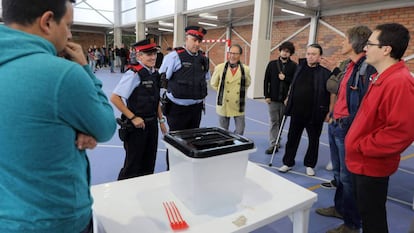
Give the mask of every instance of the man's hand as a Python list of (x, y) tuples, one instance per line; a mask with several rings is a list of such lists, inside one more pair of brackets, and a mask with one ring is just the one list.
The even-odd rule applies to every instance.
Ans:
[(331, 116), (330, 118), (330, 114), (329, 111), (325, 117), (324, 122), (331, 123), (332, 121)]
[(163, 135), (165, 135), (168, 131), (167, 126), (166, 128), (166, 123), (160, 123), (160, 128)]
[(145, 129), (145, 122), (143, 118), (139, 117), (136, 117), (132, 120), (131, 121), (135, 127), (136, 128), (140, 128)]
[(265, 102), (268, 104), (272, 103), (271, 102), (271, 98), (265, 98)]
[(323, 57), (321, 57), (321, 59), (320, 64), (324, 67), (331, 71), (332, 72), (337, 66), (336, 67), (336, 62), (331, 61)]
[(80, 45), (73, 42), (68, 42), (66, 48), (65, 46), (64, 52), (69, 58), (71, 60), (83, 66), (88, 64), (86, 58)]
[(89, 135), (88, 135), (78, 132), (77, 135), (75, 143), (76, 144), (78, 149), (81, 150), (89, 149), (93, 149), (97, 146), (97, 142), (95, 138)]

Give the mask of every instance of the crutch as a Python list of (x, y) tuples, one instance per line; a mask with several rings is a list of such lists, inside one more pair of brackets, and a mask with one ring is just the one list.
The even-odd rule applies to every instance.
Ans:
[(277, 136), (275, 144), (271, 158), (269, 163), (269, 167), (272, 167), (272, 163), (274, 158), (275, 153), (278, 151), (279, 144), (281, 136), (284, 126), (286, 118), (286, 115), (283, 115), (281, 123), (279, 127), (279, 131)]

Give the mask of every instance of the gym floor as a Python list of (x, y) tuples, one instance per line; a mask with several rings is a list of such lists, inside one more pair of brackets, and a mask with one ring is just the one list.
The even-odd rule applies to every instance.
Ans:
[[(324, 217), (315, 213), (316, 208), (332, 206), (335, 190), (322, 189), (319, 183), (330, 181), (333, 176), (331, 171), (327, 171), (325, 167), (329, 160), (329, 147), (327, 133), (327, 127), (325, 123), (320, 140), (318, 164), (315, 168), (316, 175), (312, 177), (306, 175), (303, 159), (307, 146), (307, 140), (306, 133), (304, 133), (297, 153), (296, 164), (292, 171), (284, 174), (277, 171), (278, 167), (282, 166), (282, 161), (289, 123), (288, 117), (282, 135), (282, 148), (275, 155), (271, 167), (269, 167), (271, 156), (264, 153), (269, 145), (268, 138), (269, 125), (268, 120), (268, 109), (266, 103), (262, 100), (255, 100), (247, 99), (246, 104), (246, 127), (244, 136), (254, 141), (257, 151), (249, 155), (249, 160), (293, 182), (318, 194), (318, 200), (313, 206), (310, 213), (309, 233), (322, 233), (343, 223), (340, 219)], [(390, 179), (387, 207), (388, 213), (388, 223), (390, 233), (406, 233), (414, 219), (413, 203), (414, 187), (414, 147), (410, 146), (402, 155), (399, 169)], [(88, 151), (91, 167), (92, 185), (115, 181), (123, 164), (125, 153), (121, 142), (116, 133), (111, 140), (100, 144), (93, 150)], [(218, 126), (218, 120), (215, 110), (215, 104), (216, 92), (210, 89), (206, 101), (206, 110), (202, 118), (201, 127), (213, 127)], [(122, 76), (118, 68), (115, 73), (110, 73), (107, 67), (96, 71), (96, 76), (103, 81), (103, 90), (109, 97)], [(292, 222), (286, 217), (254, 231), (254, 233), (283, 233), (292, 232)], [(165, 155), (165, 146), (160, 135), (155, 172), (162, 172), (166, 170)], [(230, 131), (234, 130), (234, 122), (230, 123)], [(116, 117), (121, 114), (114, 108)]]

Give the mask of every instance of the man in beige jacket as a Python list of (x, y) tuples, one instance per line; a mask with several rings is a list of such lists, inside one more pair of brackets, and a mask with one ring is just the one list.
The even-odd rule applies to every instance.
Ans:
[(248, 66), (241, 63), (240, 61), (240, 57), (242, 53), (242, 49), (240, 45), (235, 44), (230, 47), (228, 54), (228, 61), (224, 63), (217, 65), (211, 79), (211, 85), (217, 92), (216, 112), (219, 116), (219, 121), (220, 127), (228, 130), (231, 116), (233, 117), (235, 122), (235, 133), (238, 134), (243, 135), (245, 127), (245, 96), (247, 88), (250, 86), (251, 81), (250, 70)]

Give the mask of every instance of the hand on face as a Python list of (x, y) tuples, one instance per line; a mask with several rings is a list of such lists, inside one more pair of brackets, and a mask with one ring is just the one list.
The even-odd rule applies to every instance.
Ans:
[(80, 45), (73, 42), (68, 42), (65, 48), (64, 49), (64, 53), (67, 54), (69, 59), (83, 66), (88, 64), (83, 52), (82, 48)]

